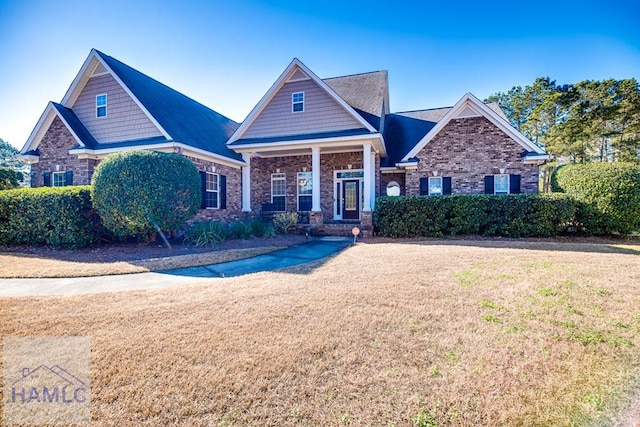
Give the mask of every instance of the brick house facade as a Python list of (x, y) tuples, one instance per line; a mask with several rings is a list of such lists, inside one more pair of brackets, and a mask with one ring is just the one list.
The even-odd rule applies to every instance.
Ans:
[(110, 153), (136, 149), (146, 149), (180, 154), (192, 161), (200, 173), (203, 184), (203, 207), (194, 219), (228, 221), (260, 216), (264, 209), (302, 212), (304, 221), (319, 229), (347, 232), (355, 224), (360, 224), (366, 232), (371, 230), (376, 197), (390, 194), (429, 195), (538, 192), (538, 166), (550, 157), (510, 125), (497, 105), (485, 104), (469, 93), (452, 107), (396, 113), (390, 113), (387, 71), (381, 71), (344, 76), (322, 80), (297, 59), (293, 60), (242, 123), (238, 124), (105, 54), (93, 49), (60, 104), (50, 102), (21, 152), (21, 156), (32, 166), (32, 186), (90, 184), (94, 168)]

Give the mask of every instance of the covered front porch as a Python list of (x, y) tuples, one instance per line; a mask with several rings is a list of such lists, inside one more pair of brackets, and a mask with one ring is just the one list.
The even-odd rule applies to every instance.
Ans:
[(242, 171), (242, 211), (254, 215), (263, 215), (267, 209), (270, 215), (279, 212), (298, 212), (301, 223), (314, 234), (348, 235), (356, 225), (366, 234), (371, 234), (373, 226), (373, 212), (376, 194), (379, 194), (379, 183), (377, 179), (379, 167), (380, 151), (379, 137), (375, 134), (341, 141), (318, 141), (304, 144), (261, 147), (243, 147), (243, 158), (246, 164)]

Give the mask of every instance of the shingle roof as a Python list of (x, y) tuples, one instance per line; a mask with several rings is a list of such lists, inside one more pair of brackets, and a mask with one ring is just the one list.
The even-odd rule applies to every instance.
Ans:
[(372, 133), (369, 130), (365, 128), (359, 129), (351, 129), (339, 131), (324, 132), (303, 134), (299, 134), (283, 136), (251, 138), (245, 138), (237, 140), (228, 145), (233, 146), (264, 143), (288, 141), (308, 140), (326, 138), (335, 138), (359, 135), (368, 135)]
[(352, 107), (370, 124), (379, 131), (380, 128), (380, 119), (383, 112), (383, 106), (388, 83), (387, 71), (378, 71), (373, 72), (337, 77), (322, 80)]
[(132, 68), (116, 59), (96, 50), (98, 54), (149, 112), (165, 131), (176, 141), (229, 158), (239, 160), (243, 159), (240, 155), (227, 148), (226, 142), (237, 128), (239, 124), (165, 85)]
[(57, 103), (51, 102), (51, 104), (61, 116), (85, 146), (91, 149), (95, 148), (98, 144), (94, 137), (93, 137), (71, 109)]
[[(381, 160), (381, 167), (392, 167), (409, 153), (435, 126), (453, 107), (444, 107), (432, 109), (410, 111), (391, 114), (386, 117), (384, 135), (387, 151), (387, 158)], [(506, 121), (509, 121), (497, 103), (488, 103), (486, 105)]]

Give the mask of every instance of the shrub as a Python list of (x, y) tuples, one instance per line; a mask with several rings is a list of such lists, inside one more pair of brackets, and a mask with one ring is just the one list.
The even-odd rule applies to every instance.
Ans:
[(23, 180), (23, 176), (22, 172), (16, 171), (10, 168), (4, 167), (0, 167), (0, 190), (5, 190), (18, 188)]
[(576, 218), (577, 225), (589, 234), (608, 234), (612, 233), (629, 234), (640, 231), (640, 166), (628, 163), (589, 163), (587, 164), (574, 164), (561, 166), (555, 170), (552, 176), (552, 187), (554, 191), (561, 191), (571, 196), (581, 203)]
[(227, 227), (222, 223), (215, 221), (210, 221), (208, 222), (196, 222), (187, 229), (186, 236), (187, 240), (198, 246), (208, 246), (212, 247), (226, 240), (228, 236)]
[(109, 155), (96, 168), (92, 181), (92, 195), (94, 206), (103, 219), (105, 226), (120, 238), (131, 236), (142, 237), (149, 236), (155, 231), (174, 231), (197, 213), (201, 200), (201, 187), (200, 178), (196, 168), (190, 161), (180, 155), (148, 151), (131, 151)]
[(279, 212), (273, 215), (273, 225), (277, 231), (285, 234), (289, 232), (295, 228), (297, 224), (298, 218), (298, 212)]
[(275, 226), (274, 228), (273, 222), (268, 222), (260, 219), (256, 219), (251, 222), (252, 234), (253, 236), (266, 238), (275, 237), (276, 233)]
[(464, 235), (504, 236), (512, 237), (547, 236), (556, 235), (566, 230), (571, 225), (577, 208), (576, 203), (572, 198), (562, 195), (530, 194), (516, 195), (474, 195), (381, 197), (377, 199), (374, 217), (376, 228), (380, 234), (390, 237), (434, 237)]
[(65, 247), (76, 248), (90, 245), (95, 239), (100, 226), (100, 221), (92, 208), (89, 186), (73, 186), (75, 187), (34, 188), (0, 191), (0, 244), (7, 245), (47, 245), (55, 247)]

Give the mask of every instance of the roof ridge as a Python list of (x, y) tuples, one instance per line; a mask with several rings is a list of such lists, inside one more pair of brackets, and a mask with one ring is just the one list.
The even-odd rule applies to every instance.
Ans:
[(350, 74), (325, 78), (322, 79), (323, 81), (348, 77), (352, 77), (357, 76), (369, 74), (384, 73), (388, 74), (388, 70), (376, 70), (378, 71), (373, 71), (357, 73)]
[(439, 107), (423, 109), (413, 110), (400, 111), (391, 113), (389, 114), (398, 114), (407, 113), (422, 112), (440, 110), (453, 108), (453, 106), (447, 106), (445, 107)]

